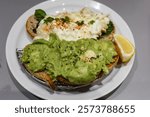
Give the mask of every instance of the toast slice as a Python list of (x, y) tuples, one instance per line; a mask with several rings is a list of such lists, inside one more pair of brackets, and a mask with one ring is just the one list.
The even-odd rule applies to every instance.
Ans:
[[(26, 30), (31, 37), (33, 40), (36, 35), (37, 37), (37, 29), (39, 25), (39, 22), (33, 14), (32, 16), (31, 16), (27, 19), (26, 26)], [(108, 33), (110, 34), (105, 34), (97, 38), (106, 38), (112, 40), (113, 40), (113, 36), (115, 32), (115, 27), (113, 23), (111, 21), (111, 23), (113, 27), (111, 32)]]
[[(23, 64), (25, 68), (31, 75), (40, 80), (46, 83), (52, 90), (56, 90), (59, 89), (59, 86), (62, 86), (64, 90), (65, 89), (69, 89), (69, 86), (71, 90), (73, 89), (77, 89), (85, 87), (91, 84), (96, 81), (102, 80), (102, 76), (105, 74), (101, 71), (101, 72), (97, 74), (97, 76), (96, 80), (91, 82), (91, 83), (84, 85), (86, 84), (82, 85), (76, 85), (70, 82), (69, 81), (69, 80), (61, 76), (58, 76), (55, 81), (53, 80), (52, 80), (51, 76), (47, 74), (47, 73), (43, 71), (35, 72), (35, 73), (28, 69), (27, 65), (25, 64)], [(119, 60), (119, 56), (118, 55), (114, 57), (114, 62), (110, 63), (112, 64), (107, 65), (107, 66), (109, 70), (109, 71), (113, 70), (113, 69), (117, 64)], [(65, 88), (66, 87), (68, 88)]]
[(38, 26), (39, 22), (33, 14), (32, 16), (31, 16), (27, 19), (26, 26), (26, 30), (31, 37), (32, 39), (37, 35), (37, 31), (36, 30)]

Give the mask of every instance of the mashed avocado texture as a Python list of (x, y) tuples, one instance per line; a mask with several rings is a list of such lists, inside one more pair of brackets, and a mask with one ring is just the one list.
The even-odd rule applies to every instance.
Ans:
[(50, 36), (49, 41), (48, 41), (41, 39), (36, 40), (31, 44), (24, 48), (23, 53), (23, 57), (22, 55), (21, 61), (27, 65), (28, 69), (29, 69), (34, 72), (43, 71), (47, 72), (55, 81), (57, 76), (62, 76), (70, 81), (71, 83), (79, 85), (80, 84), (86, 84), (91, 82), (96, 79), (97, 74), (101, 72), (102, 70), (106, 75), (109, 71), (107, 65), (114, 61), (113, 57), (117, 55), (114, 45), (111, 40), (106, 40), (86, 39), (82, 39), (75, 41), (69, 41), (61, 40), (54, 34), (50, 34)]

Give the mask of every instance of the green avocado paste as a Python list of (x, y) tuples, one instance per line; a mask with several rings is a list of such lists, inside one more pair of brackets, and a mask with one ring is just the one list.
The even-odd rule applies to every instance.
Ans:
[(116, 50), (115, 52), (115, 47), (112, 41), (104, 39), (99, 40), (95, 39), (82, 39), (75, 41), (70, 41), (60, 40), (57, 36), (56, 34), (50, 34), (49, 42), (43, 39), (40, 39), (36, 40), (31, 44), (30, 44), (24, 48), (22, 58), (21, 56), (21, 61), (25, 64), (27, 65), (28, 69), (32, 71), (33, 72), (44, 71), (48, 74), (54, 79), (55, 81), (58, 76), (62, 76), (67, 79), (72, 83), (77, 85), (90, 83), (91, 82), (95, 80), (98, 74), (98, 73), (103, 72), (108, 75), (109, 71), (107, 65), (115, 61), (113, 59), (117, 54)]

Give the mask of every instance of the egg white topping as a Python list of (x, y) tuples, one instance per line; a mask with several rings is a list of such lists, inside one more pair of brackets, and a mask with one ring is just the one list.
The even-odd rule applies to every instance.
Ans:
[[(102, 32), (105, 32), (108, 27), (107, 25), (109, 24), (110, 20), (108, 16), (109, 15), (105, 15), (102, 13), (97, 13), (93, 11), (88, 8), (84, 8), (79, 11), (73, 12), (66, 12), (60, 13), (55, 16), (47, 16), (40, 22), (38, 27), (37, 30), (37, 35), (35, 38), (35, 39), (39, 39), (44, 38), (42, 39), (48, 40), (49, 38), (49, 34), (52, 33), (56, 33), (59, 38), (64, 40), (71, 41), (75, 41), (81, 39), (92, 38), (96, 38), (100, 36), (101, 36)], [(51, 19), (50, 21), (45, 23), (45, 19), (47, 18), (50, 17)]]

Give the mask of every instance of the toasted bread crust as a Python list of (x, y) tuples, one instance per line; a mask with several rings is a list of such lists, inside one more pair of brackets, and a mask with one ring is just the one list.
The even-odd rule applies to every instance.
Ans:
[(26, 25), (26, 30), (31, 37), (32, 39), (37, 35), (36, 30), (38, 26), (38, 22), (39, 23), (36, 19), (34, 15), (30, 16), (27, 20)]
[(35, 72), (33, 72), (29, 69), (28, 68), (26, 64), (23, 64), (23, 65), (25, 68), (30, 74), (43, 81), (46, 82), (49, 87), (54, 90), (56, 89), (56, 86), (53, 81), (51, 77), (49, 76), (51, 75), (49, 75), (45, 72), (42, 71), (38, 72), (33, 73)]
[(110, 72), (117, 64), (119, 59), (119, 56), (118, 55), (114, 57), (114, 62), (108, 65), (107, 66)]
[(45, 72), (35, 72), (37, 73), (33, 73), (36, 77), (44, 81), (48, 84), (48, 86), (54, 90), (56, 89), (56, 87), (51, 77)]

